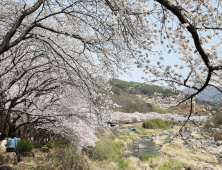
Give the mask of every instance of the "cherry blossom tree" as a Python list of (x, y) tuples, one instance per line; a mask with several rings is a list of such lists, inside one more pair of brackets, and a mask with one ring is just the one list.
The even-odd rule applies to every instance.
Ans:
[[(113, 103), (103, 94), (94, 92), (98, 89), (96, 86), (105, 84), (105, 79), (100, 75), (101, 71), (99, 67), (93, 68), (89, 64), (82, 62), (88, 70), (88, 73), (91, 69), (95, 85), (88, 82), (86, 87), (84, 85), (82, 79), (79, 75), (80, 75), (86, 79), (88, 78), (84, 71), (77, 67), (74, 68), (79, 71), (78, 75), (70, 68), (54, 59), (44, 55), (40, 50), (34, 50), (32, 45), (23, 47), (24, 44), (20, 44), (19, 48), (13, 49), (8, 53), (4, 53), (1, 76), (1, 93), (5, 96), (3, 101), (1, 101), (5, 112), (5, 118), (2, 131), (5, 131), (7, 124), (10, 132), (16, 130), (24, 126), (27, 130), (29, 126), (41, 126), (48, 129), (54, 131), (57, 124), (61, 124), (59, 127), (65, 128), (67, 122), (73, 123), (72, 127), (76, 124), (75, 128), (71, 134), (65, 133), (69, 139), (73, 138), (72, 142), (76, 142), (77, 139), (73, 132), (77, 133), (79, 128), (83, 134), (87, 134), (91, 132), (91, 143), (95, 142), (93, 132), (99, 127), (107, 125), (103, 122), (108, 120), (109, 113), (105, 114), (109, 109), (104, 107), (109, 106)], [(81, 149), (84, 144), (80, 144), (86, 136), (77, 141)], [(76, 122), (81, 122), (78, 128)], [(89, 88), (90, 88), (91, 93), (87, 93)], [(97, 98), (97, 105), (94, 103)], [(72, 66), (71, 61), (68, 65)], [(84, 145), (88, 146), (89, 142)], [(81, 109), (85, 110), (80, 112)], [(52, 129), (52, 124), (54, 125)]]
[[(116, 77), (121, 73), (125, 72), (129, 74), (134, 64), (139, 68), (143, 69), (144, 73), (149, 75), (143, 78), (146, 83), (164, 82), (163, 89), (168, 88), (175, 92), (178, 85), (194, 89), (195, 93), (188, 95), (181, 95), (164, 98), (160, 95), (156, 95), (156, 102), (162, 103), (163, 108), (174, 107), (189, 101), (191, 106), (187, 122), (195, 109), (194, 97), (208, 86), (214, 87), (221, 93), (221, 57), (219, 57), (218, 50), (221, 45), (220, 34), (222, 22), (221, 5), (221, 1), (197, 0), (162, 0), (150, 1), (142, 0), (136, 1), (130, 0), (2, 0), (0, 3), (0, 22), (1, 26), (0, 35), (0, 77), (1, 85), (0, 96), (5, 99), (2, 103), (6, 113), (6, 122), (12, 126), (22, 119), (12, 116), (12, 111), (26, 115), (31, 114), (31, 122), (45, 118), (43, 123), (55, 122), (56, 127), (63, 125), (64, 129), (57, 132), (63, 133), (66, 128), (71, 130), (72, 126), (68, 122), (73, 120), (77, 126), (85, 124), (84, 117), (79, 116), (68, 119), (63, 116), (65, 112), (73, 114), (70, 103), (62, 100), (67, 98), (70, 90), (76, 93), (72, 97), (78, 99), (78, 95), (84, 96), (79, 101), (81, 108), (87, 108), (84, 114), (93, 113), (92, 118), (101, 121), (92, 127), (103, 125), (105, 120), (109, 118), (108, 114), (102, 114), (104, 110), (108, 110), (109, 100), (101, 100), (96, 103), (97, 96), (101, 99), (106, 98), (97, 90), (111, 90), (107, 84), (109, 77)], [(175, 53), (184, 64), (164, 65), (163, 50), (170, 54)], [(177, 70), (184, 70), (185, 68), (189, 70), (188, 74), (182, 74)], [(98, 106), (86, 107), (85, 101)], [(163, 48), (155, 49), (156, 44), (161, 44)], [(25, 115), (22, 122), (30, 122)], [(151, 56), (160, 56), (154, 62)], [(52, 120), (49, 115), (54, 116)], [(86, 124), (91, 128), (90, 123)]]

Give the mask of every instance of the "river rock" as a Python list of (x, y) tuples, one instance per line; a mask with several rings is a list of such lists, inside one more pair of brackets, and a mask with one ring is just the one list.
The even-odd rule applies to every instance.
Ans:
[(141, 149), (146, 147), (144, 146), (139, 144), (138, 146), (137, 144), (137, 148)]
[(222, 145), (222, 141), (217, 141), (216, 144), (217, 146), (221, 146)]
[(206, 152), (207, 151), (203, 150), (200, 152), (205, 154)]
[(8, 163), (13, 164), (17, 163), (16, 153), (14, 152), (7, 152), (5, 153), (1, 153), (0, 156), (0, 165), (2, 165)]
[(152, 141), (156, 139), (156, 137), (152, 137), (151, 140)]

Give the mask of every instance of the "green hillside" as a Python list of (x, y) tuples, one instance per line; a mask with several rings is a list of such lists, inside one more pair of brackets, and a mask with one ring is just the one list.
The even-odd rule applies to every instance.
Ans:
[[(154, 92), (162, 93), (164, 97), (170, 95), (174, 95), (179, 93), (173, 93), (172, 91), (168, 90), (163, 90), (162, 87), (154, 85), (150, 86), (151, 85), (142, 85), (142, 83), (133, 82), (129, 82), (117, 79), (113, 79), (109, 82), (112, 86), (112, 91), (113, 91), (115, 95), (111, 95), (111, 97), (114, 103), (116, 103), (123, 107), (118, 108), (114, 108), (114, 111), (117, 111), (129, 113), (133, 113), (136, 111), (142, 113), (154, 112), (161, 113), (174, 113), (171, 111), (167, 111), (162, 109), (157, 106), (151, 105), (150, 103), (146, 103), (142, 100), (141, 100), (135, 95), (141, 95), (143, 99), (144, 98), (148, 96), (153, 96)], [(134, 87), (134, 89), (130, 91), (126, 91), (131, 87)]]
[[(114, 108), (114, 111), (117, 111), (129, 113), (133, 113), (136, 111), (142, 113), (154, 112), (161, 113), (174, 113), (172, 112), (179, 113), (184, 113), (189, 112), (189, 108), (186, 108), (189, 106), (183, 106), (175, 108), (173, 108), (170, 110), (164, 110), (155, 105), (151, 105), (150, 103), (146, 103), (142, 100), (137, 97), (136, 95), (141, 95), (142, 98), (149, 97), (153, 97), (154, 93), (155, 92), (162, 93), (164, 97), (179, 94), (177, 93), (182, 93), (184, 92), (178, 90), (175, 94), (170, 90), (169, 89), (163, 90), (163, 88), (159, 86), (155, 85), (142, 85), (142, 83), (133, 82), (129, 82), (117, 79), (113, 79), (110, 81), (110, 85), (112, 85), (112, 90), (114, 93), (114, 95), (110, 95), (114, 103), (115, 103), (123, 107), (118, 108)], [(209, 103), (205, 101), (203, 101), (197, 98), (196, 100), (196, 104), (201, 105), (209, 105)], [(126, 91), (131, 87), (134, 87), (134, 89), (130, 91)], [(215, 110), (214, 105), (211, 105), (213, 110)]]
[(179, 93), (181, 93), (183, 92), (178, 90), (176, 93), (175, 93), (168, 89), (164, 90), (163, 89), (162, 87), (155, 85), (144, 85), (141, 83), (133, 82), (129, 82), (117, 79), (112, 79), (110, 82), (110, 83), (112, 86), (112, 90), (114, 93), (119, 95), (121, 91), (127, 92), (127, 89), (131, 88), (129, 87), (134, 87), (134, 90), (133, 90), (128, 93), (135, 94), (142, 94), (146, 95), (151, 96), (155, 93), (154, 92), (162, 93), (164, 97), (171, 95), (175, 95)]

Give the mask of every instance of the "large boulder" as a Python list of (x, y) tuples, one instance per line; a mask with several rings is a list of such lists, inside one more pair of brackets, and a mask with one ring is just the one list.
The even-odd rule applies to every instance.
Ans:
[(8, 163), (13, 164), (17, 163), (16, 153), (14, 152), (7, 152), (5, 153), (1, 153), (0, 156), (0, 165), (2, 165)]
[(218, 146), (222, 146), (222, 141), (217, 141), (216, 144)]

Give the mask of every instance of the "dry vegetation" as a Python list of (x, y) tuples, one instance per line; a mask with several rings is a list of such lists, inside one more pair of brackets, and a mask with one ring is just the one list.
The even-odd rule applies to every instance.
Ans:
[(165, 144), (167, 145), (163, 145), (161, 148), (162, 153), (167, 154), (169, 156), (175, 157), (179, 157), (190, 160), (190, 159), (202, 161), (207, 162), (213, 162), (217, 163), (218, 161), (216, 157), (212, 155), (208, 155), (197, 152), (194, 151), (187, 148), (181, 144)]
[(7, 164), (7, 166), (9, 166), (14, 170), (28, 170), (32, 169), (45, 170), (60, 170), (64, 169), (75, 170), (83, 170), (88, 169), (89, 166), (85, 154), (79, 154), (75, 151), (74, 147), (66, 146), (62, 146), (64, 147), (59, 147), (50, 151), (50, 153), (44, 153), (42, 152), (38, 149), (33, 149), (32, 151), (35, 155), (35, 157), (22, 157), (22, 161), (20, 163), (14, 164)]
[(142, 113), (147, 113), (152, 111), (152, 109), (151, 107), (147, 107), (146, 103), (144, 101), (137, 99), (139, 98), (134, 95), (136, 94), (132, 94), (125, 92), (121, 92), (121, 95), (110, 95), (113, 101), (113, 103), (117, 103), (119, 105), (123, 107), (119, 108), (114, 108), (114, 111), (118, 111), (128, 113), (134, 113), (136, 111)]

